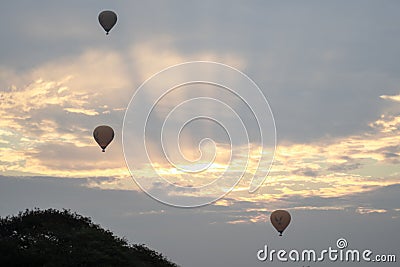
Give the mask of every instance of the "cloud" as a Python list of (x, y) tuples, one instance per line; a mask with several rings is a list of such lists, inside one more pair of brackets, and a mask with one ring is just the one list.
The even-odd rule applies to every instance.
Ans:
[(386, 213), (387, 211), (388, 210), (380, 209), (374, 209), (362, 207), (358, 207), (360, 208), (357, 208), (356, 212), (362, 214), (368, 214), (375, 213), (379, 214), (382, 213)]
[(100, 114), (96, 111), (92, 109), (87, 109), (71, 108), (64, 108), (64, 110), (68, 112), (82, 114), (86, 115), (91, 116), (99, 115)]
[(379, 97), (386, 100), (390, 100), (396, 102), (400, 102), (400, 95), (382, 95)]
[[(389, 131), (381, 126), (397, 117), (393, 115), (381, 117), (379, 123), (372, 123), (370, 132), (343, 138), (320, 140), (307, 144), (278, 144), (274, 165), (260, 195), (247, 195), (248, 180), (243, 180), (231, 194), (238, 199), (251, 199), (255, 201), (277, 197), (284, 195), (312, 195), (331, 196), (346, 195), (356, 190), (364, 191), (370, 188), (367, 186), (387, 185), (398, 182), (395, 174), (400, 172), (396, 166), (398, 151), (398, 134), (396, 129)], [(43, 106), (41, 103), (38, 107), (32, 106), (29, 115), (31, 119), (22, 119), (20, 124), (16, 118), (28, 113), (23, 112), (13, 117), (14, 124), (8, 123), (1, 133), (3, 144), (1, 149), (4, 156), (0, 158), (5, 172), (12, 172), (19, 171), (29, 173), (80, 177), (97, 173), (101, 175), (105, 173), (116, 176), (125, 177), (129, 176), (122, 154), (122, 146), (118, 137), (106, 152), (107, 157), (103, 158), (104, 154), (98, 153), (98, 149), (91, 136), (91, 130), (84, 125), (87, 118), (78, 122), (67, 119), (71, 116), (87, 116), (83, 114), (73, 113), (66, 117), (62, 108), (55, 105)], [(158, 168), (161, 173), (169, 174), (174, 181), (183, 185), (194, 185), (201, 176), (180, 176), (170, 171), (169, 165), (157, 164), (157, 159), (154, 166)], [(44, 92), (57, 92), (61, 89), (51, 82), (51, 86), (44, 86)], [(114, 188), (119, 186), (108, 183), (103, 183), (102, 188), (109, 186)], [(249, 173), (256, 166), (249, 164)], [(212, 180), (214, 176), (207, 175), (203, 177)], [(146, 173), (146, 168), (154, 168), (146, 165), (142, 171)], [(65, 120), (64, 126), (59, 117)], [(8, 112), (8, 116), (13, 116), (12, 112)], [(39, 84), (47, 85), (42, 80)], [(220, 162), (222, 170), (224, 162)], [(238, 174), (234, 172), (230, 173), (234, 176)], [(17, 147), (15, 140), (19, 140)]]
[(342, 173), (350, 171), (359, 169), (363, 165), (359, 162), (353, 163), (350, 162), (352, 161), (350, 158), (346, 157), (347, 158), (344, 163), (338, 164), (334, 164), (327, 169), (330, 171)]
[(382, 114), (380, 118), (374, 122), (369, 124), (372, 127), (379, 130), (384, 133), (397, 132), (399, 128), (400, 122), (400, 116), (395, 114), (390, 114), (386, 115)]
[(318, 171), (314, 169), (310, 168), (306, 168), (302, 169), (298, 169), (293, 171), (292, 173), (296, 175), (300, 175), (305, 176), (314, 177), (318, 176)]

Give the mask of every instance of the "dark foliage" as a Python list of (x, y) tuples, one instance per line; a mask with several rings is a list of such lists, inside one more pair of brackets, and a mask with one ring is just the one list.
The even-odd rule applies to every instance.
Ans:
[(0, 266), (123, 266), (148, 267), (146, 266), (174, 267), (178, 266), (170, 262), (160, 254), (142, 245), (129, 245), (125, 239), (117, 238), (112, 232), (103, 229), (98, 225), (94, 224), (91, 219), (66, 210), (61, 211), (53, 209), (42, 210), (37, 209), (21, 212), (16, 216), (0, 218)]

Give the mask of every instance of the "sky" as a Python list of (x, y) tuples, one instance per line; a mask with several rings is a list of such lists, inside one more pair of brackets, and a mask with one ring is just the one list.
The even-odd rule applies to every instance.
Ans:
[[(345, 238), (350, 249), (370, 249), (376, 254), (393, 254), (400, 258), (400, 134), (400, 3), (396, 1), (218, 1), (28, 1), (3, 1), (0, 19), (0, 216), (6, 216), (30, 208), (66, 208), (92, 218), (95, 222), (134, 243), (147, 244), (181, 266), (366, 266), (361, 263), (337, 262), (260, 262), (256, 253), (266, 245), (271, 249), (310, 249), (321, 250), (336, 246), (337, 239)], [(227, 65), (247, 75), (261, 91), (268, 104), (258, 104), (262, 97), (254, 86), (241, 85), (240, 75), (216, 71), (207, 67), (181, 73), (168, 73), (157, 80), (157, 73), (171, 66), (191, 61), (208, 61)], [(178, 81), (195, 80), (198, 76), (224, 82), (233, 81), (230, 87), (241, 91), (249, 105), (228, 90), (208, 84), (192, 84), (175, 89), (158, 102), (146, 125), (132, 123), (168, 88)], [(92, 138), (93, 128), (104, 124), (113, 127), (116, 136), (104, 154)], [(287, 209), (293, 217), (281, 238), (269, 221), (270, 212), (277, 209)], [(108, 8), (119, 14), (117, 23), (107, 36), (98, 22), (97, 15)], [(195, 208), (182, 208), (164, 204), (142, 191), (143, 187), (159, 198), (181, 203), (213, 203)], [(252, 176), (259, 171), (267, 177), (255, 193), (248, 192)], [(223, 173), (228, 181), (209, 189), (189, 191), (194, 187), (205, 186), (219, 178)], [(129, 148), (141, 146), (144, 129), (148, 155)], [(210, 116), (216, 120), (197, 120), (183, 125), (189, 117)], [(396, 263), (371, 263), (367, 266), (395, 266)], [(243, 179), (230, 191), (229, 185), (240, 178), (243, 171)], [(156, 175), (160, 175), (171, 184), (157, 182)], [(243, 127), (250, 140), (239, 135)], [(177, 170), (177, 166), (197, 171), (191, 172)], [(164, 136), (160, 138), (163, 129), (173, 129)], [(209, 170), (198, 171), (210, 162)], [(251, 110), (262, 124), (261, 130)]]

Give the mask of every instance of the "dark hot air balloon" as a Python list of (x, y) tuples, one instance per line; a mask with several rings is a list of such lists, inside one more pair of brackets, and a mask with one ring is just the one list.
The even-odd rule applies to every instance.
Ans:
[(113, 28), (117, 21), (117, 16), (115, 12), (108, 10), (104, 11), (103, 11), (98, 15), (98, 19), (100, 24), (106, 32), (107, 36), (109, 32), (112, 28)]
[(288, 211), (282, 210), (277, 210), (273, 212), (272, 212), (270, 216), (271, 223), (280, 234), (281, 237), (283, 232), (289, 224), (291, 220), (291, 216)]
[(114, 136), (114, 132), (112, 128), (108, 126), (104, 125), (103, 125), (95, 128), (93, 132), (93, 136), (95, 140), (99, 145), (102, 149), (102, 152), (105, 152), (105, 149), (110, 143), (113, 140)]

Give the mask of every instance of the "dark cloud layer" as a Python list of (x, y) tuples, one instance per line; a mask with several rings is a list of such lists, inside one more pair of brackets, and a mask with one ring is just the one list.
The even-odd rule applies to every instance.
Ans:
[[(321, 249), (335, 246), (336, 240), (341, 237), (346, 238), (352, 248), (364, 249), (368, 248), (378, 253), (397, 253), (400, 237), (397, 230), (400, 216), (399, 209), (398, 185), (386, 187), (362, 194), (356, 194), (341, 198), (300, 198), (292, 197), (280, 200), (287, 206), (280, 206), (291, 210), (293, 220), (283, 238), (279, 238), (267, 219), (269, 212), (259, 211), (267, 207), (267, 203), (227, 200), (233, 203), (229, 206), (218, 206), (214, 205), (193, 209), (174, 208), (158, 203), (141, 192), (131, 191), (90, 189), (85, 186), (89, 181), (94, 179), (107, 180), (107, 178), (68, 179), (45, 177), (1, 177), (0, 178), (0, 216), (6, 216), (28, 208), (38, 207), (43, 208), (67, 208), (92, 218), (96, 222), (133, 242), (147, 244), (184, 266), (266, 266), (256, 260), (256, 252), (266, 244), (275, 249)], [(378, 213), (360, 214), (356, 212), (357, 205), (371, 209), (387, 209), (387, 213)], [(338, 207), (349, 204), (345, 210), (324, 210), (323, 206)], [(321, 207), (320, 210), (302, 210), (297, 207)], [(263, 216), (259, 222), (251, 222), (249, 219)], [(284, 266), (277, 263), (269, 263), (268, 266)], [(246, 223), (234, 224), (229, 223), (240, 220)]]

